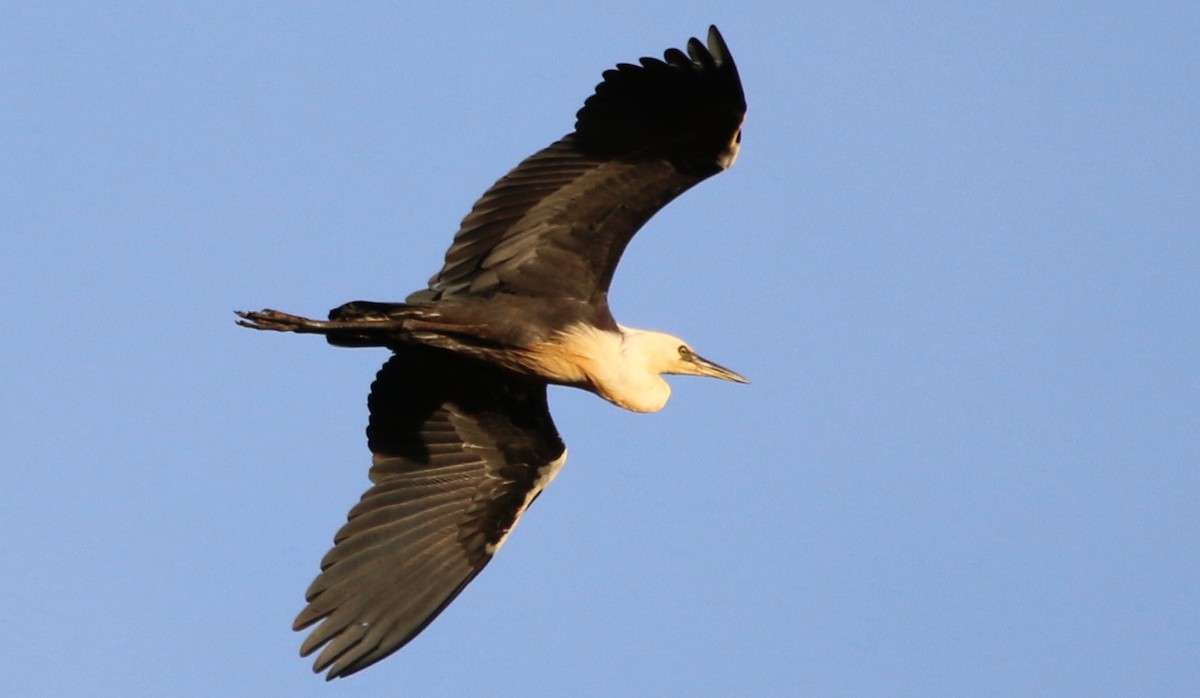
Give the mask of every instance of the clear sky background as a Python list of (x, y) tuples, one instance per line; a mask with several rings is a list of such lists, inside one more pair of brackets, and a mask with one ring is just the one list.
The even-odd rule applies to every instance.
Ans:
[[(1195, 3), (761, 3), (635, 1), (604, 3), (120, 3), (25, 3), (7, 8), (0, 26), (0, 292), (4, 310), (0, 402), (0, 692), (13, 696), (771, 696), (1196, 696), (1200, 686), (1200, 9)], [(493, 563), (419, 639), (380, 665), (329, 686), (310, 673), (290, 624), (333, 534), (366, 486), (365, 394), (385, 351), (332, 349), (319, 339), (239, 330), (231, 310), (273, 307), (314, 316), (350, 299), (397, 300), (426, 282), (475, 197), (523, 157), (564, 134), (604, 69), (700, 37), (711, 22), (722, 28), (743, 75), (749, 109), (741, 160), (661, 212), (632, 244), (616, 277), (611, 304), (623, 323), (671, 331), (754, 381), (748, 386), (681, 377), (665, 412), (634, 416), (584, 392), (554, 389), (551, 406), (572, 458)]]

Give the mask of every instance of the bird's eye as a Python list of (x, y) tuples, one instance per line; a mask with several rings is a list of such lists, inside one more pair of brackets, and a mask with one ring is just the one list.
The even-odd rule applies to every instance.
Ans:
[(736, 133), (735, 140), (736, 144), (741, 144), (742, 140), (742, 131), (740, 130)]
[(685, 345), (681, 345), (678, 349), (679, 356), (684, 359), (690, 359), (692, 356), (692, 351)]

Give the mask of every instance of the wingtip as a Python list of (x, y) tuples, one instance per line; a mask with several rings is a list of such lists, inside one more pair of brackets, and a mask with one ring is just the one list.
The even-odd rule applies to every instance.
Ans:
[(710, 25), (707, 37), (707, 43), (709, 51), (713, 57), (715, 62), (719, 66), (732, 65), (732, 58), (728, 46), (718, 28), (714, 25)]
[(706, 43), (695, 37), (689, 39), (682, 50), (669, 47), (661, 58), (642, 58), (639, 65), (622, 63), (604, 72), (602, 81), (577, 113), (574, 136), (579, 147), (590, 154), (608, 157), (636, 152), (670, 159), (683, 170), (704, 175), (713, 174), (724, 167), (719, 160), (740, 124), (745, 111), (745, 98), (736, 66), (716, 25), (710, 26)]

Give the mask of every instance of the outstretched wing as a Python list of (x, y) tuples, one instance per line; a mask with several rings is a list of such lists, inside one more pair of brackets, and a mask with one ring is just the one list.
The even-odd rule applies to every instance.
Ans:
[(324, 646), (314, 665), (314, 671), (328, 670), (327, 679), (352, 674), (395, 652), (425, 628), (488, 563), (516, 522), (565, 461), (565, 450), (548, 413), (545, 384), (526, 381), (474, 360), (427, 347), (402, 345), (380, 371), (370, 394), (369, 446), (374, 456), (370, 476), (374, 484), (351, 511), (307, 593), (308, 605), (294, 621), (297, 631), (321, 620), (300, 649), (305, 656)]
[(687, 43), (687, 54), (674, 48), (665, 52), (664, 59), (642, 58), (639, 65), (621, 64), (603, 74), (603, 80), (578, 113), (575, 132), (528, 158), (488, 190), (464, 220), (448, 252), (442, 270), (430, 280), (429, 290), (416, 293), (411, 300), (503, 293), (595, 301), (605, 296), (616, 266), (629, 240), (653, 214), (693, 185), (731, 165), (737, 154), (746, 105), (737, 69), (719, 32), (710, 26), (707, 48), (694, 37)]

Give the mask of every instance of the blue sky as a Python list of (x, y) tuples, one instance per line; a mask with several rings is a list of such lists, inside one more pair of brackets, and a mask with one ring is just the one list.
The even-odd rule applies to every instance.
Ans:
[[(8, 331), (0, 346), (1, 558), (2, 683), (10, 696), (688, 695), (935, 696), (1194, 695), (1200, 679), (1200, 54), (1195, 3), (765, 3), (667, 2), (592, 5), (212, 3), (202, 5), (46, 3), (8, 9), (0, 31), (1, 289)], [(632, 244), (615, 281), (611, 304), (622, 323), (671, 331), (754, 381), (748, 386), (681, 378), (662, 414), (630, 415), (586, 393), (555, 389), (551, 406), (572, 458), (490, 567), (407, 649), (356, 677), (326, 685), (296, 656), (301, 637), (288, 628), (334, 532), (366, 486), (365, 393), (385, 353), (331, 349), (318, 339), (238, 330), (231, 310), (269, 306), (315, 316), (349, 299), (397, 300), (425, 283), (474, 198), (518, 160), (564, 134), (603, 69), (701, 36), (710, 22), (721, 27), (742, 72), (750, 111), (740, 161), (661, 212)]]

